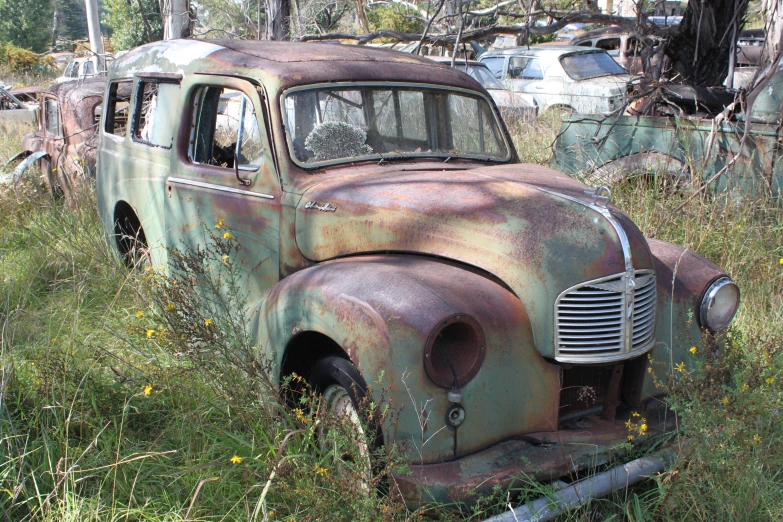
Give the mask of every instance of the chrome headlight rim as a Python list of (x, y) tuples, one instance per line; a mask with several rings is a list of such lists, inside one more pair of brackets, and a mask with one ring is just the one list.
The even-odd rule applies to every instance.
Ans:
[[(699, 320), (702, 327), (708, 329), (713, 332), (717, 332), (726, 329), (732, 322), (739, 308), (741, 294), (739, 286), (728, 276), (722, 276), (711, 283), (707, 288), (702, 296), (699, 311)], [(715, 299), (719, 292), (727, 286), (733, 286), (736, 291), (737, 296), (733, 311), (728, 319), (721, 325), (709, 325), (709, 314)]]

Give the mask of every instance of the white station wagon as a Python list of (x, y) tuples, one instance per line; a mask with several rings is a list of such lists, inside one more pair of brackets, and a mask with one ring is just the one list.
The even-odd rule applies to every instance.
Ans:
[(534, 97), (540, 112), (552, 108), (567, 112), (575, 112), (585, 114), (603, 114), (612, 112), (622, 107), (631, 75), (605, 51), (600, 49), (549, 44), (527, 47), (518, 47), (486, 52), (478, 60), (486, 65), (498, 79), (502, 80), (510, 91), (528, 93)]

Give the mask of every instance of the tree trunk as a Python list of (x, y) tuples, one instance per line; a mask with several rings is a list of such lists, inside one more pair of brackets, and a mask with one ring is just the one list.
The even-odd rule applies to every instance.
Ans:
[(359, 21), (362, 29), (365, 34), (370, 33), (369, 23), (366, 14), (365, 5), (364, 0), (356, 0), (357, 10)]
[(147, 36), (147, 43), (153, 42), (152, 30), (145, 11), (143, 4), (143, 0), (137, 0), (138, 6), (140, 13), (145, 29)]
[[(747, 0), (690, 0), (684, 13), (682, 22), (674, 29), (666, 48), (666, 54), (671, 62), (670, 76), (675, 81), (700, 86), (714, 86), (721, 85), (727, 76), (729, 65), (729, 55), (732, 49), (731, 35), (735, 25), (737, 34), (741, 30), (747, 8)], [(781, 0), (764, 0), (774, 2)]]
[(290, 17), (290, 0), (265, 0), (267, 40), (284, 40), (288, 39), (288, 25)]
[(190, 36), (190, 12), (188, 0), (167, 0), (164, 4), (164, 10), (162, 14), (164, 26), (164, 40), (186, 38)]
[(56, 1), (54, 4), (54, 10), (52, 30), (52, 42), (51, 46), (53, 50), (56, 47), (63, 15), (62, 10)]

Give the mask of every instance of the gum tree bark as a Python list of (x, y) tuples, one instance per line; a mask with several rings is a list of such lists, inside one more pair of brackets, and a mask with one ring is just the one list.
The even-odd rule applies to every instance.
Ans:
[[(747, 0), (690, 0), (679, 26), (671, 30), (666, 49), (666, 54), (670, 61), (672, 69), (670, 75), (674, 81), (698, 86), (714, 86), (722, 84), (727, 75), (729, 67), (729, 56), (732, 49), (732, 34), (735, 29), (739, 35), (748, 6)], [(781, 0), (764, 0), (776, 2)]]
[(269, 40), (286, 40), (289, 38), (288, 27), (290, 16), (290, 0), (265, 0), (266, 24), (266, 29), (267, 33), (266, 38)]

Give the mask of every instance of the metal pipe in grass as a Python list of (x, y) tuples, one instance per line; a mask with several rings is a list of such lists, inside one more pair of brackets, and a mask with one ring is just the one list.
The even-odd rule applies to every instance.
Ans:
[(640, 458), (564, 487), (556, 492), (551, 496), (540, 498), (534, 501), (485, 520), (484, 522), (544, 522), (582, 505), (595, 498), (599, 498), (619, 489), (625, 488), (640, 481), (652, 474), (663, 470), (673, 459), (673, 452), (666, 450), (650, 456)]

